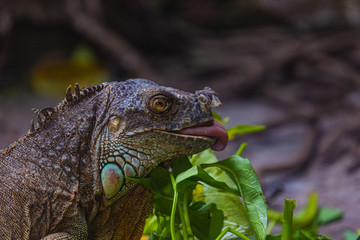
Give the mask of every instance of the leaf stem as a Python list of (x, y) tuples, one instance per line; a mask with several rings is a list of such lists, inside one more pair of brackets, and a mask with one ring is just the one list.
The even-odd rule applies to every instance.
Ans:
[(188, 240), (188, 235), (189, 235), (187, 231), (187, 227), (186, 227), (184, 214), (181, 207), (181, 202), (179, 201), (177, 202), (178, 206), (179, 212), (181, 223), (182, 223), (183, 237), (184, 240)]
[(236, 155), (240, 156), (244, 151), (247, 146), (247, 143), (242, 143), (238, 150), (237, 149)]
[(171, 239), (173, 240), (177, 240), (176, 236), (175, 227), (175, 222), (176, 210), (178, 198), (178, 193), (176, 187), (175, 179), (174, 178), (173, 173), (169, 172), (171, 173), (169, 173), (172, 184), (174, 190), (174, 194), (172, 208), (171, 212), (170, 225)]
[(221, 240), (224, 235), (228, 232), (230, 232), (236, 235), (244, 240), (249, 240), (251, 239), (247, 237), (241, 233), (229, 227), (226, 227), (218, 236), (216, 239), (217, 240)]
[(284, 218), (282, 233), (281, 240), (290, 240), (292, 235), (292, 226), (293, 216), (293, 212), (296, 207), (297, 204), (295, 200), (285, 198), (284, 210), (283, 215), (283, 220)]
[(184, 190), (184, 196), (182, 204), (182, 211), (184, 215), (184, 219), (183, 224), (186, 228), (187, 235), (188, 235), (190, 240), (192, 240), (194, 239), (193, 234), (191, 229), (189, 213), (188, 208), (188, 197), (189, 191)]
[(271, 219), (266, 229), (266, 233), (264, 234), (269, 235), (270, 235), (272, 230), (276, 224), (276, 221), (272, 220)]

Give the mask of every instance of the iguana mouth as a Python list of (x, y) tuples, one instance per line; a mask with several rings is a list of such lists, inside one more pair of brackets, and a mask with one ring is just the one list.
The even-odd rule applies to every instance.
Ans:
[[(226, 146), (228, 141), (228, 136), (226, 131), (223, 125), (219, 122), (212, 120), (193, 126), (182, 129), (181, 130), (168, 132), (168, 133), (173, 134), (180, 136), (189, 137), (215, 142), (211, 147), (212, 150), (219, 151), (223, 150)], [(172, 165), (170, 160), (161, 163), (160, 165), (166, 169), (171, 169)]]
[(224, 150), (228, 142), (228, 136), (226, 131), (224, 127), (221, 123), (214, 120), (211, 121), (208, 121), (204, 123), (186, 128), (182, 129), (183, 130), (175, 131), (174, 133), (182, 135), (190, 136), (194, 136), (198, 137), (216, 139), (215, 143), (212, 145), (211, 149), (217, 151), (219, 151)]

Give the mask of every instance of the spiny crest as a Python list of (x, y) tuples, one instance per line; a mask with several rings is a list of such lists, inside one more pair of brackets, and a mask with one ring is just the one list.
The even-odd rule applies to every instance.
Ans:
[(64, 100), (57, 105), (56, 107), (52, 107), (41, 109), (42, 110), (36, 109), (32, 109), (37, 115), (37, 122), (36, 127), (33, 120), (30, 120), (30, 128), (29, 133), (31, 134), (33, 133), (40, 128), (43, 127), (46, 122), (48, 122), (53, 115), (61, 110), (66, 106), (77, 103), (83, 99), (94, 94), (95, 93), (100, 91), (106, 86), (103, 84), (94, 85), (89, 87), (82, 87), (80, 90), (78, 83), (76, 83), (75, 86), (75, 91), (73, 94), (71, 90), (71, 85), (68, 87), (66, 91)]
[(61, 103), (60, 103), (58, 107), (62, 104), (68, 105), (66, 104), (72, 104), (77, 102), (84, 98), (89, 96), (103, 89), (104, 88), (104, 84), (101, 84), (93, 86), (82, 88), (80, 90), (78, 83), (76, 83), (75, 86), (75, 91), (73, 94), (71, 90), (71, 85), (67, 88), (64, 101)]

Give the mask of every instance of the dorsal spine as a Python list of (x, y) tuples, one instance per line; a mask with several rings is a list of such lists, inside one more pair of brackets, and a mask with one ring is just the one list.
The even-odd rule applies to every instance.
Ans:
[(101, 91), (105, 86), (105, 84), (101, 84), (95, 85), (88, 87), (82, 87), (81, 90), (77, 82), (75, 85), (75, 91), (73, 94), (71, 88), (71, 84), (67, 89), (65, 94), (65, 98), (55, 107), (50, 107), (39, 110), (40, 109), (32, 109), (37, 115), (37, 124), (35, 125), (33, 120), (30, 121), (30, 129), (28, 133), (31, 134), (43, 127), (45, 123), (49, 122), (53, 115), (62, 110), (65, 106), (72, 105), (77, 103), (83, 99), (92, 95), (97, 92)]

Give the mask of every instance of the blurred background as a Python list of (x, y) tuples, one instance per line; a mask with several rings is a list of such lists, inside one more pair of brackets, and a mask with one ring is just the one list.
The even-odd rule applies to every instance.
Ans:
[(224, 152), (218, 154), (222, 159), (234, 153), (243, 141), (249, 144), (243, 155), (251, 160), (259, 176), (271, 208), (282, 209), (283, 197), (296, 198), (300, 207), (305, 204), (309, 193), (315, 189), (319, 194), (321, 205), (338, 208), (344, 211), (343, 219), (320, 229), (320, 233), (326, 234), (335, 239), (341, 239), (345, 229), (354, 231), (360, 227), (360, 196), (359, 192), (360, 172), (360, 28), (360, 2), (356, 0), (133, 0), (11, 0), (0, 0), (0, 150), (27, 132), (30, 119), (35, 118), (31, 108), (42, 108), (55, 105), (63, 98), (66, 87), (77, 82), (82, 86), (108, 81), (142, 77), (151, 79), (160, 84), (192, 91), (208, 86), (217, 91), (224, 104), (217, 112), (230, 117), (229, 127), (238, 124), (259, 124), (268, 126), (266, 131), (235, 138)]

